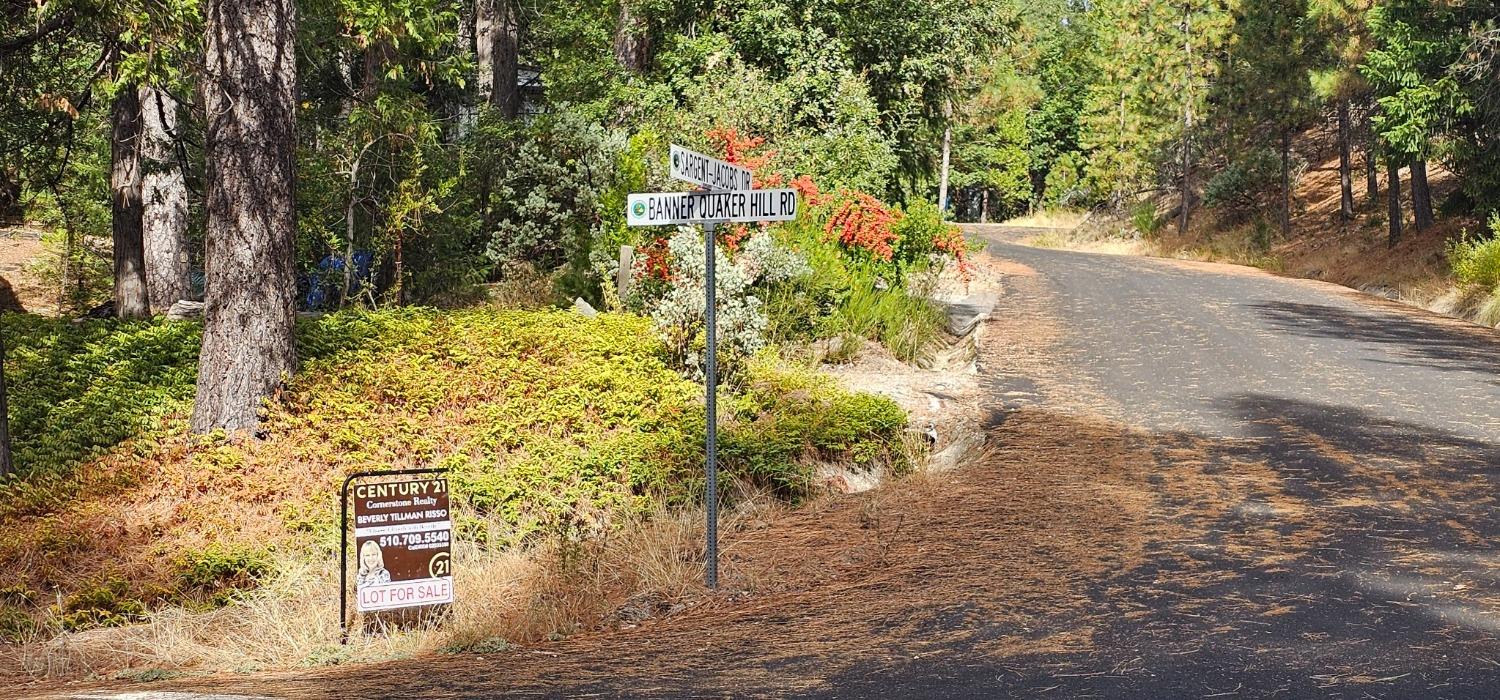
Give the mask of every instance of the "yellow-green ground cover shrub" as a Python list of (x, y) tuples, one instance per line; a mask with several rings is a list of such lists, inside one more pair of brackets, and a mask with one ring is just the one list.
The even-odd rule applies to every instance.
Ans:
[[(347, 474), (363, 470), (439, 466), (449, 468), (461, 536), (489, 547), (525, 546), (558, 534), (573, 537), (602, 532), (624, 515), (639, 516), (700, 497), (703, 426), (702, 387), (671, 370), (648, 319), (630, 315), (476, 309), (456, 311), (409, 308), (376, 312), (342, 312), (298, 324), (300, 369), (267, 409), (263, 439), (186, 435), (199, 328), (190, 322), (76, 323), (19, 317), (5, 319), (12, 334), (12, 407), (21, 476), (0, 489), (0, 508), (12, 529), (0, 546), (0, 569), (19, 572), (13, 583), (41, 592), (36, 602), (8, 601), (4, 628), (15, 634), (35, 626), (13, 618), (21, 609), (47, 630), (129, 622), (152, 604), (220, 605), (271, 571), (273, 556), (324, 559), (337, 555), (337, 488)], [(756, 360), (741, 394), (725, 393), (721, 424), (725, 475), (796, 499), (810, 486), (813, 461), (899, 465), (904, 414), (889, 400), (846, 393), (809, 370), (784, 368), (769, 353)]]

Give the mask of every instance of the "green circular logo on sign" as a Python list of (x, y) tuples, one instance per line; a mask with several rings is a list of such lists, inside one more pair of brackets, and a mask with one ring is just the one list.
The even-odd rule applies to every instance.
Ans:
[(646, 210), (645, 203), (638, 201), (633, 204), (632, 211), (634, 216), (638, 218), (644, 216)]

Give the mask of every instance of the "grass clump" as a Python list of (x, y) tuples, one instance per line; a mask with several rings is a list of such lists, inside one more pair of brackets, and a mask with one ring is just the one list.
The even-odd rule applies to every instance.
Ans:
[(1489, 225), (1491, 237), (1483, 239), (1471, 236), (1466, 231), (1463, 236), (1447, 245), (1446, 252), (1450, 267), (1456, 280), (1461, 284), (1490, 288), (1500, 287), (1500, 214), (1490, 216)]
[(71, 631), (100, 627), (114, 627), (142, 620), (146, 614), (146, 604), (132, 592), (131, 586), (122, 578), (111, 577), (103, 580), (92, 581), (70, 595), (57, 607), (55, 621), (62, 630)]
[(258, 550), (237, 548), (216, 544), (202, 550), (191, 550), (181, 554), (176, 563), (178, 574), (178, 599), (211, 608), (221, 607), (229, 603), (239, 591), (255, 587), (262, 578), (271, 572), (271, 564), (266, 553)]

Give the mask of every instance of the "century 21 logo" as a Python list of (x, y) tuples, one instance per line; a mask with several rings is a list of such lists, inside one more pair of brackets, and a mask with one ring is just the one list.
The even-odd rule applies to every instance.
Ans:
[(429, 562), (429, 576), (436, 578), (437, 577), (452, 576), (451, 559), (449, 552), (441, 552), (434, 555)]

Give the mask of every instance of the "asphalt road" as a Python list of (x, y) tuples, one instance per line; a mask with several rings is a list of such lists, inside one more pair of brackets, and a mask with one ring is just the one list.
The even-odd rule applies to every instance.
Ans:
[[(1032, 248), (1010, 243), (1027, 232), (991, 227), (990, 253), (1034, 270), (1027, 292), (1008, 295), (1000, 312), (1039, 308), (1061, 331), (1053, 349), (1061, 375), (1039, 385), (1023, 376), (993, 377), (998, 424), (1016, 407), (1010, 396), (1035, 394), (1029, 419), (1065, 432), (1093, 417), (1125, 435), (1143, 470), (1131, 501), (1147, 505), (1139, 543), (1122, 543), (1119, 569), (1067, 579), (1085, 601), (1064, 611), (1005, 618), (994, 591), (1024, 592), (1031, 584), (1019, 579), (1008, 589), (991, 580), (1004, 565), (979, 546), (916, 542), (913, 556), (968, 558), (978, 567), (905, 561), (913, 573), (890, 599), (906, 608), (863, 613), (830, 597), (754, 603), (718, 614), (724, 626), (765, 630), (754, 643), (713, 639), (675, 649), (655, 633), (602, 639), (586, 655), (524, 679), (504, 661), (424, 660), (252, 682), (230, 680), (178, 686), (262, 695), (375, 696), (348, 684), (356, 678), (390, 696), (485, 697), (498, 694), (700, 697), (750, 694), (828, 697), (1500, 698), (1500, 509), (1500, 334), (1321, 284), (1285, 279), (1238, 268)], [(767, 662), (759, 653), (840, 638), (813, 628), (827, 610), (843, 610), (832, 627), (872, 641), (868, 661), (834, 664), (815, 651)], [(1034, 509), (1006, 514), (1004, 493), (991, 512), (1038, 540), (1006, 549), (1066, 568), (1060, 542), (1044, 541), (1055, 527)], [(692, 641), (721, 622), (706, 618), (662, 623)], [(1006, 638), (1046, 639), (1060, 634), (1075, 642), (995, 651)], [(884, 628), (937, 640), (918, 649), (913, 638), (874, 649)], [(1071, 388), (1092, 398), (1082, 403), (1044, 395)], [(976, 577), (938, 586), (945, 570)], [(430, 669), (442, 680), (402, 683)], [(991, 525), (966, 519), (958, 533)], [(923, 624), (904, 628), (888, 621), (919, 618)], [(1100, 488), (1130, 486), (1126, 477)], [(1003, 463), (995, 469), (1039, 468)]]
[[(1092, 385), (1105, 398), (1100, 409), (1148, 433), (1164, 463), (1189, 462), (1230, 501), (1210, 510), (1197, 542), (1153, 542), (1150, 563), (1099, 584), (1096, 604), (1116, 613), (1094, 636), (1094, 654), (1026, 656), (998, 664), (955, 662), (844, 681), (829, 697), (862, 697), (889, 691), (932, 697), (1500, 697), (1500, 514), (1494, 497), (1500, 485), (1500, 334), (1422, 313), (1333, 286), (1276, 277), (1236, 268), (1025, 247), (1011, 243), (1028, 232), (991, 228), (989, 252), (1035, 269), (1065, 327), (1063, 358), (1076, 383)], [(1161, 482), (1164, 511), (1175, 497), (1189, 511), (1194, 495)]]

